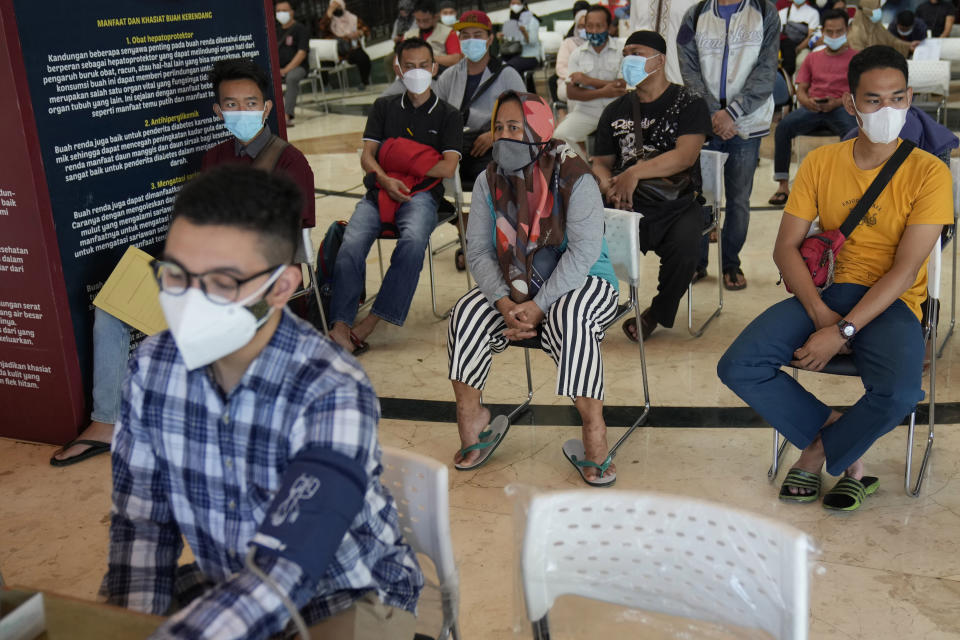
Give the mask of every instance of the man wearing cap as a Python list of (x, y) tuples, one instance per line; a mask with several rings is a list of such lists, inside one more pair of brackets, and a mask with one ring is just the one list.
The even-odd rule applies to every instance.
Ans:
[[(609, 205), (615, 208), (640, 211), (644, 216), (640, 224), (640, 247), (643, 252), (653, 249), (661, 259), (657, 294), (640, 318), (639, 334), (646, 340), (658, 325), (672, 328), (678, 307), (697, 265), (704, 213), (696, 195), (700, 188), (699, 151), (712, 130), (706, 101), (684, 87), (670, 82), (666, 75), (667, 43), (658, 33), (644, 30), (632, 33), (624, 45), (621, 68), (624, 81), (635, 90), (615, 100), (605, 108), (598, 122), (592, 168)], [(654, 197), (640, 185), (643, 180), (670, 177), (685, 174), (690, 179), (676, 198)], [(638, 330), (635, 319), (628, 319), (622, 327), (631, 340), (637, 340)]]
[(490, 46), (493, 40), (491, 19), (483, 11), (465, 11), (453, 27), (459, 35), (461, 49), (465, 57), (456, 64), (442, 72), (436, 83), (436, 94), (460, 112), (464, 124), (462, 157), (460, 163), (460, 174), (464, 189), (470, 191), (478, 175), (482, 173), (492, 159), (491, 150), (492, 146), (491, 117), (497, 97), (507, 90), (522, 92), (526, 90), (523, 80), (515, 69), (503, 64), (501, 60), (491, 55)]
[(623, 39), (609, 37), (611, 18), (609, 10), (605, 6), (597, 4), (589, 7), (585, 18), (586, 42), (572, 52), (568, 64), (568, 73), (566, 90), (569, 113), (555, 130), (555, 137), (565, 141), (582, 156), (586, 158), (586, 153), (581, 145), (596, 128), (601, 114), (606, 106), (627, 92), (624, 82), (618, 79)]
[[(746, 289), (747, 283), (741, 267), (739, 254), (746, 240), (750, 213), (750, 200), (762, 137), (769, 134), (774, 107), (773, 90), (777, 68), (780, 32), (780, 20), (770, 0), (706, 0), (687, 10), (677, 38), (683, 84), (693, 93), (704, 97), (710, 110), (714, 136), (708, 149), (729, 153), (724, 166), (724, 185), (726, 197), (725, 219), (720, 236), (723, 259), (722, 270), (724, 287), (729, 290)], [(708, 243), (704, 235), (700, 261), (693, 279), (698, 280), (706, 276)]]

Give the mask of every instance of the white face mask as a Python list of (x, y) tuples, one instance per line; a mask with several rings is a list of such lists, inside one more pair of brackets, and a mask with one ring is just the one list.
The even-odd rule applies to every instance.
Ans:
[(440, 16), (440, 21), (445, 25), (450, 26), (454, 25), (457, 21), (457, 16), (454, 14), (445, 14)]
[(854, 102), (854, 107), (862, 122), (861, 128), (872, 143), (879, 144), (887, 144), (897, 139), (906, 121), (907, 109), (897, 109), (889, 106), (884, 107), (873, 113), (861, 113)]
[(276, 17), (277, 21), (281, 24), (285, 24), (290, 21), (291, 17), (290, 12), (284, 11), (276, 11)]
[(521, 4), (510, 4), (510, 8), (511, 12), (515, 13), (519, 13), (523, 10), (523, 5)]
[(432, 81), (432, 76), (430, 72), (424, 69), (411, 69), (402, 74), (402, 82), (405, 88), (411, 93), (415, 95), (421, 94), (429, 89)]
[(171, 333), (188, 370), (193, 370), (207, 365), (242, 348), (251, 341), (259, 328), (267, 321), (274, 311), (272, 306), (260, 320), (246, 306), (258, 298), (278, 279), (285, 269), (285, 264), (277, 269), (263, 285), (245, 299), (227, 304), (215, 304), (197, 287), (191, 287), (178, 296), (162, 291), (159, 295), (160, 304)]

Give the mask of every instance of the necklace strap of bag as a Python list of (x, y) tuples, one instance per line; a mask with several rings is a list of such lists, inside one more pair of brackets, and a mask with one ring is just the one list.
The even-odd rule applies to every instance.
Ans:
[(898, 147), (892, 156), (888, 159), (840, 228), (843, 237), (847, 239), (860, 222), (907, 157), (916, 146), (912, 141), (904, 140)]

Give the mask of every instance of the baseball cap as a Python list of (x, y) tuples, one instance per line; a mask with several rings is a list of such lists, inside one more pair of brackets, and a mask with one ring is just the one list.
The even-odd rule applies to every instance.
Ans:
[(467, 28), (481, 28), (492, 32), (492, 22), (485, 12), (477, 10), (465, 11), (460, 17), (460, 20), (452, 26), (457, 31)]

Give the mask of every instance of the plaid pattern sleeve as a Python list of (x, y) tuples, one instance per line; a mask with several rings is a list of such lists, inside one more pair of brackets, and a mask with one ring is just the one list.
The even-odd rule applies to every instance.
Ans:
[(269, 510), (291, 461), (302, 451), (323, 447), (357, 461), (368, 477), (363, 503), (322, 575), (308, 575), (294, 562), (259, 551), (255, 560), (312, 624), (345, 610), (366, 593), (375, 592), (382, 603), (414, 612), (424, 579), (411, 549), (401, 538), (394, 502), (380, 482), (380, 451), (377, 439), (379, 405), (368, 379), (354, 359), (286, 311), (270, 341), (253, 362), (238, 385), (224, 395), (204, 369), (187, 371), (168, 332), (147, 339), (133, 358), (114, 443), (114, 508), (111, 529), (110, 565), (104, 584), (110, 602), (154, 613), (165, 613), (171, 603), (181, 533), (193, 551), (202, 583), (212, 585), (199, 598), (168, 620), (152, 638), (264, 638), (282, 631), (290, 620), (279, 595), (245, 568), (244, 559), (251, 540)]
[(127, 384), (122, 399), (120, 420), (116, 424), (112, 450), (113, 486), (108, 567), (104, 588), (109, 603), (152, 614), (164, 614), (169, 609), (177, 560), (182, 550), (181, 537), (165, 493), (157, 460), (143, 431), (139, 411), (142, 404), (143, 387), (137, 361), (131, 358)]

